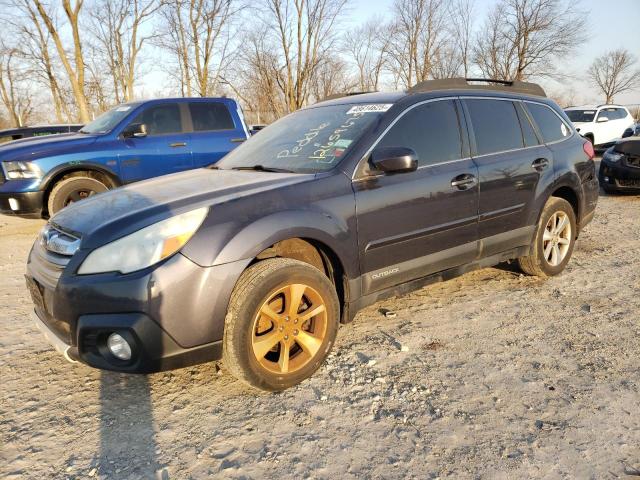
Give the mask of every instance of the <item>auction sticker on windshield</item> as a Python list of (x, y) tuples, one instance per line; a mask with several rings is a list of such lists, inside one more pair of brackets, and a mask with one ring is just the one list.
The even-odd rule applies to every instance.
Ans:
[(346, 112), (348, 115), (362, 113), (380, 113), (385, 112), (391, 108), (393, 104), (372, 104), (368, 105), (358, 105), (354, 106)]

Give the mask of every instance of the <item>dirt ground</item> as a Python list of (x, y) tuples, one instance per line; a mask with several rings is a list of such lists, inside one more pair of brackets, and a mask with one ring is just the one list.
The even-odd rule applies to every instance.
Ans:
[[(42, 222), (0, 217), (0, 478), (108, 478), (112, 479), (259, 478), (637, 478), (640, 474), (640, 196), (602, 196), (595, 219), (582, 234), (566, 272), (546, 281), (521, 275), (511, 267), (485, 269), (372, 306), (359, 314), (354, 323), (340, 328), (338, 341), (328, 362), (309, 381), (281, 394), (259, 394), (239, 384), (216, 363), (147, 376), (114, 374), (68, 363), (48, 344), (29, 319), (31, 305), (23, 278), (25, 257)], [(395, 311), (395, 318), (385, 318), (380, 309)]]

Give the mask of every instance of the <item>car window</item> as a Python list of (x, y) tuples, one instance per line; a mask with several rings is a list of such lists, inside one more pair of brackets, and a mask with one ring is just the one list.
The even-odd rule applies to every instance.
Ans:
[(545, 143), (548, 143), (560, 140), (571, 135), (571, 130), (550, 107), (544, 105), (526, 102), (526, 106), (532, 117), (537, 125)]
[(141, 112), (130, 124), (145, 124), (148, 136), (159, 135), (174, 133), (179, 133), (183, 131), (180, 109), (178, 104), (164, 104), (150, 107)]
[(200, 102), (189, 103), (189, 108), (191, 115), (194, 131), (209, 131), (234, 129), (235, 127), (233, 120), (229, 111), (225, 104), (222, 103)]
[(405, 147), (413, 149), (417, 153), (419, 167), (462, 158), (462, 145), (456, 108), (454, 102), (450, 100), (442, 100), (423, 104), (413, 108), (400, 118), (378, 143), (378, 147)]
[(564, 110), (569, 119), (573, 122), (584, 122), (582, 123), (593, 122), (596, 112), (595, 110)]
[(516, 105), (517, 114), (519, 119), (524, 141), (526, 147), (539, 145), (540, 143), (536, 135), (533, 127), (521, 103), (519, 101)]
[(476, 144), (477, 154), (482, 155), (517, 149), (524, 146), (522, 133), (514, 104), (510, 101), (490, 99), (467, 99), (465, 101), (471, 118)]
[(598, 114), (598, 119), (605, 117), (609, 120), (614, 120), (619, 119), (617, 111), (620, 109), (612, 108), (602, 108)]

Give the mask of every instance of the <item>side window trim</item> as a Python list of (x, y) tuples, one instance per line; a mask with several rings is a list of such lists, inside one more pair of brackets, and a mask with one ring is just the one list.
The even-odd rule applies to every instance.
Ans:
[[(519, 101), (514, 102), (516, 107), (518, 118), (520, 122), (528, 122), (533, 131), (538, 143), (536, 146), (544, 145), (544, 140), (540, 131), (539, 130), (537, 125), (527, 109), (524, 105), (522, 100), (517, 100)], [(521, 127), (523, 135), (523, 140), (525, 140), (525, 148), (526, 146), (526, 141), (524, 138), (524, 129), (521, 123)]]
[[(523, 99), (520, 101), (524, 104), (525, 103), (529, 103), (543, 106), (552, 111), (569, 130), (571, 134), (565, 137), (555, 141), (551, 142), (545, 142), (542, 139), (542, 145), (550, 145), (562, 142), (567, 140), (573, 137), (576, 133), (575, 129), (572, 123), (567, 124), (565, 120), (561, 115), (548, 105), (546, 103)], [(535, 121), (532, 121), (537, 133), (539, 129)], [(531, 118), (531, 114), (526, 107), (527, 115)], [(597, 119), (598, 112), (595, 118)]]
[[(415, 108), (422, 105), (439, 101), (452, 101), (456, 111), (460, 138), (463, 151), (467, 143), (464, 138), (463, 127), (461, 120), (461, 113), (456, 102), (460, 98), (455, 96), (440, 97), (417, 102), (409, 106), (399, 114), (396, 117), (382, 132), (371, 145), (360, 159), (357, 164), (352, 175), (352, 181), (359, 181), (384, 176), (384, 174), (370, 175), (365, 174), (363, 167), (368, 161), (369, 156), (378, 144), (397, 122), (409, 112)], [(470, 159), (470, 157), (464, 157), (464, 154), (470, 152), (461, 151), (462, 158), (426, 165), (419, 166), (417, 170), (423, 169)]]

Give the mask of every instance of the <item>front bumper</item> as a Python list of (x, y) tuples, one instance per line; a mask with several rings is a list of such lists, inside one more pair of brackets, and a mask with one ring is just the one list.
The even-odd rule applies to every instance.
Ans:
[(640, 168), (626, 165), (625, 159), (615, 162), (609, 162), (603, 159), (600, 164), (599, 175), (600, 182), (604, 187), (612, 190), (636, 192), (640, 190)]
[(43, 201), (44, 193), (39, 190), (34, 192), (0, 192), (0, 214), (13, 215), (29, 218), (41, 218), (43, 209)]
[[(125, 275), (115, 273), (91, 275), (75, 275), (84, 253), (80, 251), (65, 265), (60, 265), (60, 258), (46, 251), (36, 242), (29, 257), (26, 279), (34, 304), (39, 326), (51, 343), (69, 359), (76, 360), (96, 368), (134, 373), (147, 373), (183, 367), (221, 358), (224, 322), (229, 298), (236, 281), (248, 262), (243, 261), (212, 267), (200, 267), (182, 255), (177, 254), (161, 264), (139, 272)], [(116, 331), (130, 343), (133, 354), (130, 361), (124, 362), (111, 355), (106, 345), (107, 336)]]

